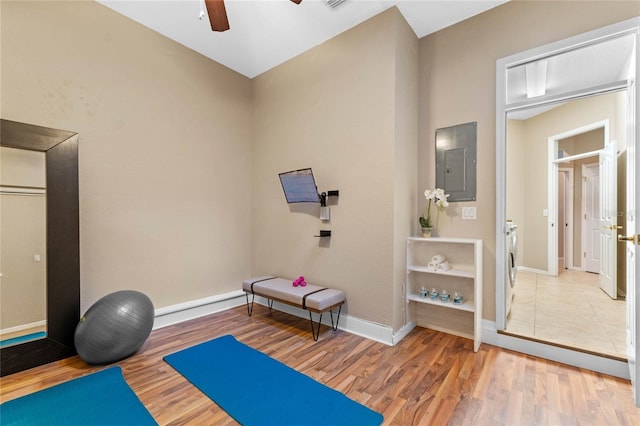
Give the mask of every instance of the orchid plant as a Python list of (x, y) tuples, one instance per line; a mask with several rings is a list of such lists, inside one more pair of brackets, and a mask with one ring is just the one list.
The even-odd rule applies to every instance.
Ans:
[(433, 228), (433, 223), (431, 219), (431, 207), (433, 203), (440, 212), (444, 211), (449, 204), (447, 200), (450, 194), (446, 194), (444, 190), (440, 188), (436, 188), (435, 190), (427, 190), (423, 193), (425, 197), (428, 202), (427, 207), (425, 212), (425, 216), (421, 216), (419, 219), (420, 224), (422, 228)]

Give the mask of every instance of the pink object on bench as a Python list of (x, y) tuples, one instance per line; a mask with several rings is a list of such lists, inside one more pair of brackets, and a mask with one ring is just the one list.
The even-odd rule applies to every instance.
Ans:
[[(326, 311), (330, 311), (333, 331), (337, 330), (341, 307), (345, 300), (344, 291), (308, 284), (296, 285), (294, 280), (292, 287), (290, 280), (269, 276), (248, 279), (243, 281), (243, 290), (246, 294), (248, 314), (252, 315), (254, 299), (256, 295), (268, 298), (268, 306), (271, 310), (274, 300), (307, 310), (309, 314), (314, 340), (318, 340), (319, 331), (322, 315)], [(312, 312), (320, 314), (316, 330), (312, 317)], [(333, 310), (338, 307), (338, 316), (334, 325)], [(249, 304), (249, 294), (253, 296)]]

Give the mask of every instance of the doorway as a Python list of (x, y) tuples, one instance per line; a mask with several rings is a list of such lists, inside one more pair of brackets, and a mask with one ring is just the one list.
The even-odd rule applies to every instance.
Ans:
[[(636, 124), (640, 119), (640, 111), (635, 107), (640, 94), (640, 88), (637, 84), (637, 71), (640, 67), (640, 19), (635, 18), (499, 59), (497, 63), (496, 121), (497, 137), (496, 182), (496, 340), (506, 347), (513, 346), (526, 353), (541, 354), (550, 359), (630, 379), (636, 404), (640, 406), (640, 369), (635, 366), (640, 354), (640, 317), (636, 309), (636, 292), (640, 291), (636, 277), (640, 270), (640, 258), (636, 255), (640, 222), (635, 219), (640, 199), (640, 187), (636, 183), (636, 165), (640, 160), (637, 142), (640, 138), (640, 129)], [(507, 332), (506, 298), (507, 300), (505, 221), (511, 215), (506, 211), (510, 196), (507, 186), (510, 180), (507, 174), (511, 144), (507, 135), (509, 131), (509, 120), (515, 114), (527, 114), (532, 110), (555, 108), (569, 101), (573, 102), (615, 92), (626, 93), (618, 101), (619, 112), (611, 122), (618, 124), (620, 117), (627, 122), (616, 136), (621, 152), (617, 158), (605, 155), (608, 159), (599, 158), (599, 163), (606, 166), (620, 164), (620, 158), (626, 158), (626, 191), (621, 197), (626, 204), (622, 214), (599, 208), (603, 215), (603, 241), (617, 244), (618, 250), (626, 261), (624, 269), (620, 262), (616, 263), (626, 277), (626, 325), (628, 362), (621, 362), (596, 353), (578, 350), (569, 345), (557, 345), (534, 339), (524, 339)], [(549, 203), (557, 203), (557, 199), (548, 199), (550, 184), (546, 189), (540, 188), (526, 192), (524, 198), (530, 204), (519, 210), (531, 226), (524, 230), (525, 245), (538, 244), (538, 250), (526, 247), (519, 252), (530, 253), (540, 269), (557, 268), (557, 253), (543, 253), (548, 256), (545, 260), (535, 254), (549, 251), (539, 247), (542, 242), (545, 248), (557, 222), (551, 222), (547, 217), (556, 209), (551, 209)], [(547, 177), (549, 157), (542, 166), (531, 165), (536, 155), (533, 150), (526, 155), (520, 170), (531, 175), (527, 181), (540, 182), (540, 167)], [(528, 73), (529, 65), (541, 61), (548, 62), (547, 73), (538, 79)], [(528, 80), (540, 82), (541, 94), (528, 91)], [(586, 112), (578, 117), (588, 123), (603, 118), (590, 116)], [(555, 121), (559, 132), (571, 124), (566, 121)], [(603, 66), (595, 67), (588, 65), (597, 63)], [(605, 60), (605, 53), (612, 55)]]
[[(603, 117), (609, 114), (627, 93), (623, 90), (561, 103), (551, 108), (513, 117), (507, 116), (507, 150), (509, 161), (507, 165), (507, 217), (517, 218), (523, 246), (516, 286), (510, 312), (507, 316), (506, 328), (508, 332), (626, 361), (625, 330), (626, 305), (622, 300), (616, 301), (600, 288), (600, 221), (601, 195), (608, 192), (601, 189), (599, 156), (612, 139), (624, 126), (624, 122), (611, 127), (609, 119), (594, 120), (587, 124), (579, 124), (590, 113), (592, 117)], [(607, 181), (613, 191), (617, 186), (617, 180)], [(564, 125), (571, 126), (572, 121), (578, 125), (568, 129), (559, 127)], [(550, 237), (545, 241), (542, 237), (547, 229)], [(543, 138), (548, 141), (546, 146), (538, 142)], [(541, 170), (539, 179), (531, 175)], [(528, 195), (524, 198), (513, 195), (517, 193)], [(619, 179), (626, 179), (623, 169)], [(543, 194), (548, 189), (548, 200)], [(537, 209), (543, 214), (535, 215)]]

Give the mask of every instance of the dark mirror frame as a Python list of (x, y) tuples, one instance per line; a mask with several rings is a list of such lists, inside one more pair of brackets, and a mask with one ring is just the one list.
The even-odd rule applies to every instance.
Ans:
[(80, 315), (79, 220), (78, 153), (78, 133), (0, 119), (0, 146), (34, 151), (45, 152), (46, 160), (47, 206), (47, 233), (46, 237), (47, 263), (47, 337), (0, 349), (1, 360), (0, 377), (75, 355), (74, 334)]

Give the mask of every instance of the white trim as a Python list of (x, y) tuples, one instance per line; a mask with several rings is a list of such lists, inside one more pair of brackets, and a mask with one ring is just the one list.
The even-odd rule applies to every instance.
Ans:
[[(245, 291), (240, 290), (156, 309), (155, 313), (154, 330), (185, 321), (216, 313), (246, 304)], [(388, 326), (347, 315), (342, 311), (338, 326), (341, 330), (392, 346), (396, 344), (401, 340), (416, 326), (415, 322), (410, 322), (397, 331)], [(308, 320), (310, 315), (308, 311), (275, 301), (273, 305), (274, 309)], [(322, 324), (331, 325), (331, 316), (326, 312), (322, 318)], [(255, 303), (267, 306), (267, 299), (256, 295)], [(314, 321), (317, 321), (318, 315), (313, 313)], [(334, 312), (334, 321), (336, 314)]]
[(483, 320), (483, 330), (482, 334), (484, 343), (554, 361), (569, 365), (602, 373), (629, 380), (630, 376), (627, 362), (619, 361), (604, 357), (566, 349), (552, 345), (536, 342), (503, 334), (497, 333), (495, 321)]
[(538, 274), (547, 276), (549, 275), (548, 271), (536, 269), (537, 268), (532, 268), (524, 266), (518, 266), (518, 271), (523, 271), (530, 272)]
[(560, 158), (553, 161), (553, 163), (560, 164), (565, 163), (569, 163), (578, 160), (591, 157), (595, 157), (599, 156), (599, 155), (602, 150), (600, 149), (601, 150), (592, 151), (565, 157)]
[(548, 210), (547, 221), (547, 270), (549, 275), (554, 276), (558, 276), (558, 246), (557, 242), (558, 236), (557, 230), (558, 222), (558, 197), (557, 193), (558, 185), (558, 164), (553, 162), (557, 157), (558, 143), (558, 139), (551, 136), (548, 140), (548, 163), (547, 192), (548, 196), (547, 205)]
[[(395, 331), (389, 326), (350, 316), (342, 312), (340, 318), (338, 325), (338, 329), (375, 341), (392, 346), (399, 342), (403, 338), (417, 325), (413, 322), (410, 322), (397, 331)], [(272, 308), (304, 319), (309, 320), (309, 311), (275, 301)], [(329, 314), (325, 313), (322, 318), (322, 324), (331, 326), (331, 318)], [(267, 299), (256, 295), (255, 302), (267, 307)], [(314, 321), (317, 321), (318, 315), (312, 313)], [(337, 315), (334, 312), (334, 321)]]
[(496, 200), (495, 253), (496, 257), (495, 282), (495, 293), (496, 327), (501, 330), (506, 329), (507, 306), (507, 288), (508, 284), (507, 273), (506, 218), (506, 130), (506, 90), (507, 58), (497, 60), (496, 66), (496, 168)]
[(0, 194), (7, 195), (16, 195), (39, 196), (46, 196), (46, 188), (27, 187), (17, 186), (6, 186), (0, 185)]
[(231, 292), (186, 302), (161, 308), (155, 309), (155, 319), (153, 329), (159, 329), (174, 324), (212, 314), (245, 304), (244, 292), (241, 290)]
[(33, 322), (33, 323), (24, 324), (0, 330), (0, 335), (3, 335), (12, 333), (19, 332), (33, 328), (46, 327), (46, 320), (42, 320), (42, 321)]
[[(589, 132), (598, 129), (603, 128), (604, 132), (605, 142), (608, 142), (609, 136), (609, 130), (610, 124), (609, 119), (606, 119), (587, 124), (583, 126), (566, 131), (560, 133), (552, 136), (549, 138), (557, 141), (563, 139), (574, 136)], [(592, 155), (598, 155), (599, 150), (589, 153)], [(566, 158), (573, 160), (575, 156), (571, 156)]]
[[(482, 342), (503, 348), (520, 352), (578, 367), (587, 369), (625, 379), (629, 379), (628, 363), (544, 344), (497, 333), (495, 321), (482, 320)], [(157, 309), (154, 330), (173, 324), (226, 310), (247, 303), (242, 290), (232, 292)], [(338, 329), (375, 341), (392, 346), (396, 344), (409, 334), (416, 326), (415, 322), (410, 322), (397, 331), (387, 326), (347, 315), (341, 314)], [(273, 308), (301, 318), (308, 319), (308, 311), (278, 302), (274, 302)], [(267, 299), (257, 296), (254, 302), (267, 306)], [(330, 326), (330, 315), (323, 315), (323, 324)], [(314, 314), (315, 321), (318, 315)], [(322, 333), (330, 333), (330, 330)]]
[(573, 203), (575, 195), (574, 192), (574, 172), (573, 168), (569, 168), (559, 167), (559, 173), (563, 173), (565, 178), (565, 196), (563, 201), (564, 205), (565, 220), (567, 224), (564, 228), (564, 260), (563, 262), (565, 269), (573, 269), (574, 247), (573, 241), (574, 235), (574, 214)]

